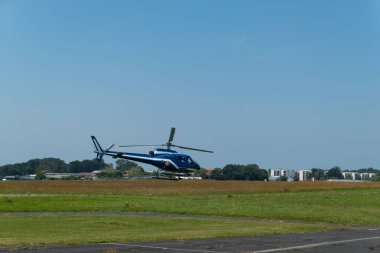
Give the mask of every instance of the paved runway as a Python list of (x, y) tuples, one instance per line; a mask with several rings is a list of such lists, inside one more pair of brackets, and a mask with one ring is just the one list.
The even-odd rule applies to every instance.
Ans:
[(235, 252), (258, 253), (281, 252), (287, 253), (292, 252), (336, 253), (353, 253), (380, 252), (380, 228), (354, 228), (356, 229), (345, 231), (334, 231), (315, 233), (296, 235), (282, 235), (258, 237), (223, 238), (215, 239), (202, 239), (183, 241), (150, 242), (136, 243), (112, 243), (64, 246), (36, 246), (16, 249), (14, 248), (0, 248), (0, 252), (24, 253), (28, 252), (39, 253), (64, 253), (68, 252), (77, 253), (121, 253), (125, 252), (146, 253), (158, 252), (161, 253), (179, 253), (183, 252), (196, 253), (231, 253)]

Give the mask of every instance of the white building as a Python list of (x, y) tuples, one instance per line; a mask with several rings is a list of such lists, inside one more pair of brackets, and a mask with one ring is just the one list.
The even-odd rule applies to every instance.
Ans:
[(298, 170), (299, 176), (299, 181), (308, 181), (312, 179), (312, 174), (311, 170)]
[(361, 180), (361, 176), (360, 173), (356, 172), (342, 172), (344, 179), (349, 180)]
[(283, 169), (271, 169), (270, 172), (270, 177), (275, 177), (288, 176), (288, 171)]
[(376, 173), (360, 173), (361, 180), (365, 180), (376, 176)]
[(296, 171), (295, 170), (285, 169), (270, 169), (269, 172), (269, 180), (271, 181), (275, 181), (281, 177), (288, 177), (288, 181), (293, 181), (295, 174)]
[(305, 181), (312, 180), (311, 173), (312, 173), (311, 170), (302, 170), (284, 169), (271, 169), (269, 175), (269, 180), (271, 181), (275, 181), (281, 177), (281, 176), (285, 176), (288, 177), (288, 181), (293, 181), (295, 177), (296, 173), (298, 173), (299, 177), (299, 181)]
[(349, 172), (345, 171), (347, 172), (342, 172), (344, 179), (349, 180), (366, 180), (371, 178), (377, 175), (374, 173), (363, 173), (348, 171)]

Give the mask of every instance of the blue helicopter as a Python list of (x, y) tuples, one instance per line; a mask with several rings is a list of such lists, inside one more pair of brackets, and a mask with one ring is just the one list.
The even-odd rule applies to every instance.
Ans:
[(164, 175), (165, 179), (179, 179), (183, 176), (188, 176), (194, 173), (195, 171), (200, 169), (200, 165), (188, 155), (184, 154), (180, 154), (170, 148), (173, 147), (190, 150), (213, 153), (213, 151), (206, 150), (186, 147), (173, 144), (172, 142), (175, 134), (175, 128), (171, 128), (171, 130), (168, 142), (164, 144), (152, 145), (123, 145), (119, 147), (123, 147), (162, 146), (167, 148), (156, 148), (148, 154), (133, 153), (117, 151), (110, 151), (114, 147), (114, 143), (107, 149), (103, 149), (100, 145), (95, 136), (91, 136), (93, 142), (95, 147), (95, 152), (98, 160), (101, 160), (104, 155), (114, 158), (120, 158), (152, 165), (158, 168), (155, 178), (163, 178), (159, 176), (159, 171), (163, 171), (160, 175)]

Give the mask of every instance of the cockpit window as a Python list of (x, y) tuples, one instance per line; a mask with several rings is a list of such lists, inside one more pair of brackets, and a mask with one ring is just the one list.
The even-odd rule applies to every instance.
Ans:
[(182, 162), (184, 163), (191, 164), (193, 162), (191, 158), (187, 156), (177, 156), (177, 159)]

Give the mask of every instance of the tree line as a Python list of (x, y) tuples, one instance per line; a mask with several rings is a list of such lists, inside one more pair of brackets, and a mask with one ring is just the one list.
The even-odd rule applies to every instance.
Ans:
[(261, 181), (268, 180), (268, 174), (267, 170), (261, 168), (256, 164), (243, 165), (235, 164), (229, 164), (222, 168), (217, 168), (213, 170), (209, 173), (206, 169), (202, 169), (198, 172), (199, 176), (205, 179), (226, 180), (250, 180)]
[(122, 177), (124, 172), (129, 172), (129, 175), (137, 176), (146, 174), (143, 168), (136, 163), (122, 159), (116, 160), (116, 168), (111, 164), (106, 164), (103, 159), (99, 161), (95, 159), (91, 160), (73, 161), (69, 163), (57, 158), (45, 158), (43, 159), (32, 159), (26, 162), (13, 164), (8, 164), (0, 167), (0, 177), (3, 177), (11, 175), (19, 176), (36, 174), (38, 179), (43, 179), (45, 173), (77, 173), (99, 171), (98, 177), (109, 178), (117, 178)]
[(37, 174), (41, 172), (46, 173), (72, 173), (91, 172), (95, 170), (101, 170), (106, 167), (111, 166), (103, 161), (93, 160), (73, 161), (67, 164), (63, 160), (56, 158), (45, 158), (43, 159), (33, 159), (26, 162), (21, 163), (11, 164), (0, 166), (0, 176), (3, 177), (9, 175), (24, 175)]
[[(151, 174), (147, 172), (140, 166), (137, 163), (123, 159), (116, 159), (115, 165), (105, 163), (104, 160), (99, 161), (95, 159), (91, 160), (73, 161), (69, 163), (57, 158), (46, 158), (42, 159), (33, 159), (23, 163), (9, 164), (0, 167), (0, 178), (14, 174), (18, 176), (36, 174), (38, 179), (43, 179), (46, 173), (75, 173), (99, 171), (98, 177), (103, 178), (120, 178), (126, 174), (129, 176), (146, 176)], [(201, 169), (194, 174), (204, 179), (225, 180), (260, 180), (258, 181), (268, 180), (269, 176), (267, 170), (261, 168), (256, 164), (241, 165), (239, 164), (229, 164), (222, 168), (217, 168), (211, 171)], [(311, 169), (310, 179), (314, 177), (314, 180), (340, 179), (344, 178), (340, 167), (336, 166), (327, 171), (317, 168)], [(372, 168), (365, 168), (355, 171), (361, 173), (374, 173), (378, 176), (372, 179), (374, 181), (380, 181), (380, 171)], [(294, 181), (299, 180), (299, 175), (296, 173)], [(287, 177), (283, 177), (278, 179), (287, 181)]]
[[(47, 173), (75, 173), (99, 171), (98, 177), (103, 178), (120, 178), (126, 173), (130, 176), (145, 176), (150, 174), (141, 167), (137, 163), (123, 159), (118, 159), (115, 161), (115, 165), (105, 163), (103, 160), (99, 161), (95, 159), (91, 160), (73, 161), (69, 163), (57, 158), (46, 158), (42, 159), (33, 159), (23, 163), (9, 164), (0, 167), (0, 177), (12, 175), (18, 176), (36, 174), (38, 179), (44, 179), (44, 175)], [(205, 179), (228, 180), (268, 180), (268, 172), (255, 164), (244, 165), (232, 164), (228, 164), (223, 169), (217, 168), (208, 174), (206, 170), (202, 169), (195, 174)]]

